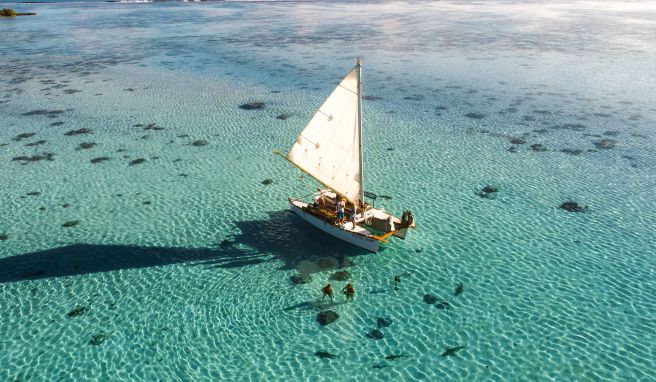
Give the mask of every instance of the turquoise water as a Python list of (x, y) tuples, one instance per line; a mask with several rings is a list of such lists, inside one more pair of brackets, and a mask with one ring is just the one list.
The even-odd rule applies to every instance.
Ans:
[[(560, 380), (654, 380), (656, 331), (656, 198), (656, 110), (653, 99), (656, 88), (656, 6), (648, 2), (598, 3), (580, 1), (569, 4), (504, 2), (377, 3), (23, 4), (13, 7), (40, 15), (0, 21), (0, 196), (0, 280), (0, 380)], [(332, 240), (288, 212), (286, 197), (308, 194), (317, 185), (271, 153), (288, 149), (322, 101), (353, 64), (357, 54), (364, 58), (365, 94), (376, 98), (365, 103), (365, 189), (393, 197), (376, 203), (396, 212), (412, 208), (419, 224), (406, 241), (393, 241), (377, 255)], [(331, 307), (341, 318), (324, 328), (315, 321), (322, 289), (336, 269), (347, 269), (358, 292), (355, 302)], [(380, 316), (393, 321), (379, 341), (367, 337)], [(569, 199), (589, 207), (585, 213), (570, 213), (557, 207)], [(424, 294), (433, 294), (451, 305), (442, 310), (423, 302)], [(311, 273), (311, 283), (294, 286), (289, 277), (301, 272)], [(246, 111), (237, 106), (254, 100), (266, 103), (264, 110)], [(485, 184), (499, 189), (490, 199), (476, 195)], [(446, 347), (466, 346), (452, 357), (441, 357)], [(393, 291), (392, 277), (402, 275), (399, 291)], [(318, 358), (316, 351), (335, 353), (336, 359)], [(77, 307), (87, 308), (75, 318), (67, 315)], [(465, 292), (455, 297), (454, 288), (462, 281)], [(346, 282), (333, 281), (338, 292)]]

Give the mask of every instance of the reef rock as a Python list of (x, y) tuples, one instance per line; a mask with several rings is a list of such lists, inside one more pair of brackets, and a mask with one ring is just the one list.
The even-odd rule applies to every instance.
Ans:
[(69, 136), (73, 136), (78, 135), (91, 133), (92, 131), (91, 129), (87, 128), (80, 128), (82, 129), (72, 130), (67, 132), (63, 135)]
[(336, 272), (330, 276), (330, 280), (344, 281), (350, 278), (351, 276), (351, 274), (347, 271), (338, 271)]
[(384, 337), (383, 333), (379, 330), (377, 329), (375, 329), (373, 330), (367, 334), (368, 337), (373, 339), (375, 340), (379, 340), (384, 338)]
[(296, 275), (292, 275), (290, 278), (293, 283), (297, 285), (300, 284), (305, 284), (309, 283), (313, 280), (312, 279), (311, 275), (305, 273), (301, 273)]
[(425, 294), (423, 298), (423, 301), (428, 304), (433, 304), (437, 302), (438, 300), (438, 298), (430, 294)]
[(604, 149), (612, 149), (616, 146), (617, 142), (616, 140), (612, 139), (602, 139), (598, 140), (593, 142), (593, 143), (597, 148)]
[(87, 308), (83, 306), (79, 306), (75, 308), (66, 315), (69, 317), (77, 317), (83, 314), (87, 311)]
[(103, 332), (95, 335), (90, 339), (89, 344), (96, 346), (102, 344), (107, 338), (107, 334)]
[(323, 326), (330, 324), (336, 321), (339, 317), (339, 315), (335, 312), (331, 310), (327, 310), (319, 313), (318, 313), (317, 317), (317, 321)]
[(377, 324), (378, 328), (387, 327), (389, 327), (392, 323), (392, 321), (385, 318), (379, 318), (381, 317), (377, 318)]
[(578, 202), (571, 201), (567, 201), (563, 203), (560, 206), (561, 209), (564, 209), (570, 212), (584, 212), (587, 210), (587, 206), (582, 206), (577, 203)]
[(263, 109), (265, 108), (265, 104), (262, 102), (248, 102), (250, 103), (246, 103), (239, 106), (240, 109), (247, 110), (258, 110)]

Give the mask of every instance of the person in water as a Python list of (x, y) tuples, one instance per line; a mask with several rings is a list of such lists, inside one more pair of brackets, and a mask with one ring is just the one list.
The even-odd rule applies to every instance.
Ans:
[(340, 224), (343, 223), (344, 219), (344, 212), (346, 204), (344, 200), (340, 198), (336, 205), (337, 215), (337, 219), (336, 224)]
[(329, 282), (322, 290), (323, 294), (322, 299), (321, 301), (323, 302), (326, 296), (329, 296), (332, 303), (334, 299), (334, 292), (331, 284)]
[(396, 275), (395, 277), (394, 275), (394, 283), (395, 285), (394, 289), (395, 291), (398, 290), (399, 286), (401, 282), (401, 280), (400, 275)]
[(349, 283), (343, 288), (343, 292), (346, 296), (346, 299), (348, 302), (349, 298), (352, 302), (356, 291), (355, 290), (355, 289), (351, 283)]

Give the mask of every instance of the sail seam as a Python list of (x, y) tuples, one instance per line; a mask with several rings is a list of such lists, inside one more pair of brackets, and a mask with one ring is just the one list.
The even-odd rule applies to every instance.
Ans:
[(354, 91), (340, 84), (338, 84), (338, 87), (341, 87), (346, 90), (356, 95), (358, 94), (357, 91)]

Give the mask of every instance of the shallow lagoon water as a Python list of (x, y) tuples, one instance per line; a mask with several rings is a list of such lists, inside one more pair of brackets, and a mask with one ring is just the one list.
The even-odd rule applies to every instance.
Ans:
[[(13, 44), (0, 46), (0, 201), (0, 234), (0, 303), (2, 307), (0, 371), (1, 380), (263, 380), (364, 380), (654, 380), (656, 330), (655, 255), (656, 202), (654, 77), (656, 8), (648, 3), (579, 3), (460, 2), (356, 4), (312, 3), (20, 4), (14, 8), (40, 13), (35, 17), (0, 20), (0, 34)], [(319, 105), (354, 62), (355, 55), (363, 55), (365, 86), (365, 155), (366, 189), (393, 198), (376, 202), (393, 211), (414, 210), (419, 226), (406, 241), (394, 241), (378, 254), (368, 254), (324, 236), (287, 212), (286, 196), (308, 194), (316, 185), (272, 154), (274, 149), (288, 149)], [(322, 328), (315, 320), (320, 288), (339, 269), (347, 268), (358, 291), (355, 303), (335, 305), (340, 320)], [(380, 341), (366, 337), (381, 316), (392, 321)], [(585, 213), (570, 213), (557, 207), (569, 199), (590, 207)], [(422, 301), (428, 292), (451, 304), (441, 310)], [(301, 272), (312, 273), (311, 283), (294, 286), (288, 277)], [(250, 101), (266, 102), (263, 110), (244, 111), (237, 106)], [(476, 195), (488, 183), (500, 189), (491, 199)], [(445, 347), (465, 345), (454, 357), (441, 357)], [(52, 160), (12, 160), (47, 153)], [(401, 288), (394, 292), (391, 279), (401, 273)], [(341, 358), (321, 359), (314, 352), (327, 351)], [(87, 309), (75, 318), (67, 314), (80, 305)], [(464, 282), (464, 294), (453, 296), (457, 283)]]

